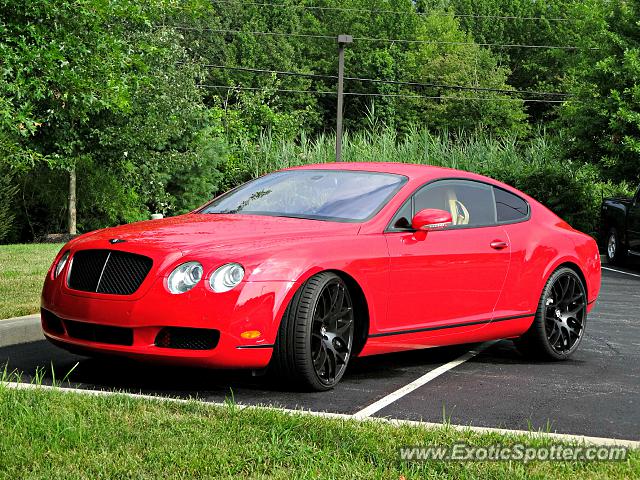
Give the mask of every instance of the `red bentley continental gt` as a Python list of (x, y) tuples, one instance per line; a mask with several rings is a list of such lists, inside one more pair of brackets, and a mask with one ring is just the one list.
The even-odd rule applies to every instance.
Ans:
[(72, 240), (60, 252), (48, 272), (42, 294), (42, 327), (47, 338), (60, 347), (84, 354), (110, 354), (176, 364), (262, 370), (268, 367), (306, 389), (325, 390), (337, 385), (352, 357), (428, 347), (511, 338), (523, 353), (545, 359), (564, 360), (576, 350), (584, 334), (587, 317), (599, 293), (601, 273), (599, 251), (593, 238), (577, 231), (532, 198), (491, 178), (452, 169), (392, 163), (317, 164), (268, 174), (220, 196), (191, 214), (94, 231)]

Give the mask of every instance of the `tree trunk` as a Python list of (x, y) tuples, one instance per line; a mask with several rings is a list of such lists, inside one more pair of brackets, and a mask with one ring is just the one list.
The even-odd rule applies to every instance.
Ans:
[(68, 203), (68, 233), (72, 235), (76, 234), (76, 190), (76, 169), (74, 165), (69, 172), (69, 180)]

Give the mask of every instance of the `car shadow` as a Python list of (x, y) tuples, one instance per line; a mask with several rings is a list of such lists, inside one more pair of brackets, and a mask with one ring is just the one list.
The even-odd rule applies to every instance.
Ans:
[[(257, 375), (247, 370), (216, 370), (201, 368), (158, 365), (114, 357), (104, 357), (88, 358), (70, 354), (44, 341), (0, 349), (0, 367), (6, 362), (8, 372), (17, 372), (25, 383), (37, 378), (43, 383), (83, 389), (119, 391), (182, 398), (197, 398), (215, 401), (249, 397), (252, 403), (278, 403), (279, 398), (285, 405), (291, 399), (290, 395), (302, 391), (290, 383), (283, 383), (275, 376), (268, 374)], [(342, 380), (335, 390), (338, 394), (347, 390), (364, 392), (376, 396), (385, 395), (403, 386), (439, 366), (455, 359), (474, 348), (476, 343), (452, 346), (428, 348), (353, 359)], [(471, 359), (469, 363), (504, 364), (527, 364), (536, 363), (522, 356), (508, 339), (498, 342)], [(321, 398), (322, 393), (305, 393), (313, 398)]]
[[(180, 397), (220, 396), (232, 397), (234, 391), (245, 390), (272, 392), (294, 392), (299, 390), (290, 384), (280, 382), (271, 374), (259, 374), (246, 370), (224, 370), (151, 364), (115, 357), (102, 357), (88, 358), (68, 353), (44, 342), (0, 348), (0, 365), (7, 363), (7, 371), (19, 374), (22, 381), (29, 382), (38, 377), (42, 383), (78, 388), (119, 391)], [(343, 388), (358, 388), (366, 384), (368, 389), (375, 389), (376, 384), (393, 386), (396, 381), (399, 387), (432, 369), (462, 355), (475, 345), (458, 345), (415, 350), (353, 359), (339, 386)]]

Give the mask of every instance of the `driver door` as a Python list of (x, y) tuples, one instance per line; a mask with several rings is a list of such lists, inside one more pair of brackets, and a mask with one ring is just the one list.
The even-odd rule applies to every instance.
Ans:
[[(497, 225), (493, 187), (484, 183), (465, 180), (441, 180), (423, 186), (396, 215), (386, 236), (390, 257), (390, 291), (386, 330), (390, 332), (439, 330), (469, 322), (479, 328), (492, 319), (494, 309), (502, 291), (510, 263), (509, 239), (503, 227)], [(406, 227), (415, 213), (428, 207), (451, 211), (454, 225), (444, 230), (414, 232)]]

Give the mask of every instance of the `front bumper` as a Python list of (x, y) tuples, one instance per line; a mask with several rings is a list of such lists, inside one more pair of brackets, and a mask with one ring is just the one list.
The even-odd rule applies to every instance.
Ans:
[[(163, 277), (158, 277), (142, 296), (119, 296), (77, 292), (68, 288), (61, 277), (57, 279), (47, 278), (42, 294), (43, 330), (46, 337), (57, 345), (75, 352), (111, 354), (164, 363), (222, 368), (265, 368), (270, 361), (281, 317), (295, 282), (243, 282), (233, 290), (220, 294), (210, 291), (201, 283), (185, 294), (174, 295), (165, 290)], [(208, 349), (168, 348), (157, 344), (158, 334), (167, 327), (182, 329), (206, 329), (217, 334), (215, 345)], [(81, 331), (92, 330), (92, 326), (107, 327), (95, 329), (99, 334), (80, 335), (68, 326), (84, 327)], [(130, 335), (125, 342), (114, 339), (113, 335), (100, 336), (105, 331)], [(248, 331), (259, 331), (261, 336), (253, 339), (244, 339), (241, 334)], [(52, 315), (60, 319), (62, 327), (53, 325), (46, 319)]]

